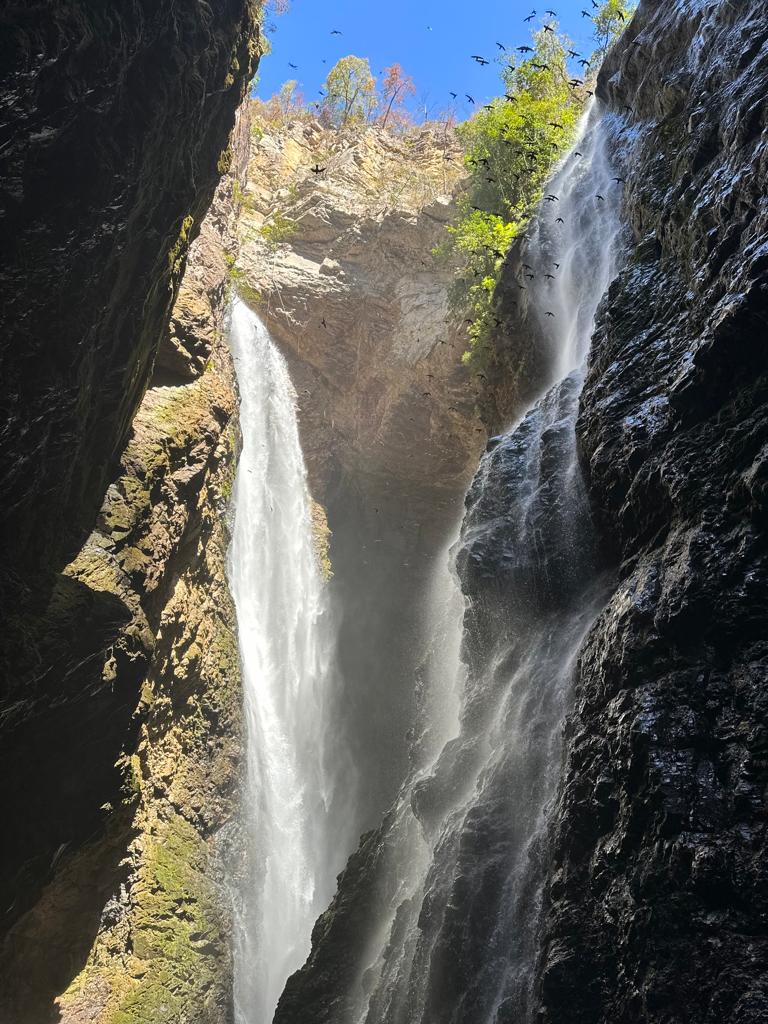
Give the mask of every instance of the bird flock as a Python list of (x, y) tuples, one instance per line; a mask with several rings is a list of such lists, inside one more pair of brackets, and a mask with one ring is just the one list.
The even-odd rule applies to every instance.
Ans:
[[(523, 262), (519, 278), (515, 281), (518, 289), (525, 291), (528, 285), (523, 282), (535, 280), (536, 275), (534, 268)], [(483, 176), (486, 183), (496, 183), (495, 179), (491, 173), (490, 161), (486, 158), (470, 158), (467, 163), (478, 171), (482, 166), (488, 173)], [(575, 60), (586, 74), (592, 69), (592, 62), (577, 51), (569, 47), (566, 51), (568, 58)], [(492, 246), (483, 246), (473, 255), (487, 255), (497, 260), (506, 258), (504, 253)], [(472, 54), (469, 58), (481, 67), (487, 66), (492, 62), (482, 54)], [(590, 0), (593, 10), (581, 9), (582, 18), (594, 18), (593, 11), (601, 7), (597, 0)], [(572, 90), (583, 89), (585, 82), (583, 78), (573, 77), (567, 81)], [(560, 269), (559, 262), (553, 262), (551, 268), (541, 276), (548, 281), (556, 281), (556, 275), (550, 271)], [(535, 49), (528, 45), (521, 45), (513, 49), (522, 56), (535, 53)], [(552, 70), (548, 64), (531, 60), (530, 65), (536, 71)], [(310, 169), (314, 176), (323, 175), (328, 169), (316, 162)], [(561, 201), (557, 195), (550, 193), (543, 196), (543, 202), (553, 204)], [(523, 19), (523, 23), (532, 23), (538, 15), (535, 8)], [(542, 27), (544, 33), (555, 35), (554, 24), (545, 23)], [(476, 106), (476, 100), (471, 93), (463, 93), (469, 105)], [(542, 14), (553, 19), (557, 17), (557, 12), (548, 8)], [(506, 45), (497, 40), (496, 47), (503, 53), (509, 53)], [(554, 121), (548, 126), (564, 131), (564, 125)], [(505, 97), (506, 102), (515, 103), (516, 97), (507, 93)], [(566, 220), (561, 216), (557, 216), (554, 224), (564, 225)], [(617, 176), (612, 179), (619, 185), (626, 183), (624, 178)], [(584, 89), (582, 94), (591, 98), (594, 94), (593, 90)], [(454, 100), (458, 99), (459, 93), (451, 90), (448, 95)], [(337, 36), (344, 34), (338, 29), (332, 29), (330, 35)], [(605, 197), (598, 193), (595, 198), (596, 202), (605, 202)], [(576, 160), (584, 155), (576, 149), (572, 155)], [(622, 12), (616, 11), (617, 16), (623, 23), (626, 19)], [(495, 328), (503, 325), (498, 317), (494, 317)], [(554, 318), (556, 314), (547, 309), (544, 316)], [(481, 207), (471, 205), (472, 211), (485, 212)], [(476, 269), (473, 273), (476, 278), (483, 275), (483, 271)], [(475, 321), (467, 317), (463, 323), (471, 326)], [(324, 317), (320, 323), (325, 330), (329, 328)], [(483, 109), (493, 110), (493, 104), (486, 104)], [(514, 143), (504, 139), (501, 144), (510, 145)], [(479, 378), (486, 379), (483, 374), (476, 374)], [(426, 391), (422, 397), (428, 397), (430, 393)], [(559, 148), (557, 143), (552, 143), (553, 148)], [(631, 45), (640, 45), (635, 39)], [(296, 65), (289, 63), (290, 67), (296, 69)], [(527, 154), (535, 159), (535, 153)], [(517, 179), (521, 175), (512, 175)]]

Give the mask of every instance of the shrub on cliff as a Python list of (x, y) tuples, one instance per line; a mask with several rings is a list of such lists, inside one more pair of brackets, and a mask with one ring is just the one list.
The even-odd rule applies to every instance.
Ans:
[[(459, 214), (437, 254), (455, 263), (458, 272), (450, 292), (452, 311), (467, 321), (469, 344), (463, 361), (477, 368), (484, 366), (491, 352), (495, 318), (493, 311), (495, 289), (505, 255), (516, 238), (525, 230), (555, 163), (572, 143), (589, 82), (570, 74), (568, 67), (569, 41), (550, 26), (535, 33), (531, 55), (522, 60), (504, 58), (502, 70), (504, 97), (495, 100), (458, 127), (469, 175), (467, 191), (458, 202)], [(590, 79), (594, 78), (600, 60), (629, 18), (634, 5), (627, 0), (605, 0), (592, 18), (597, 49), (585, 66)]]

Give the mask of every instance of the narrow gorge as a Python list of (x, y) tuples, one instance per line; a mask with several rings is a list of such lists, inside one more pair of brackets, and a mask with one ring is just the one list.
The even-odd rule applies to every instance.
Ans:
[[(768, 3), (763, 0), (593, 0), (545, 11), (413, 11), (396, 0), (387, 17), (341, 1), (328, 12), (253, 0), (146, 0), (106, 7), (92, 0), (57, 0), (0, 10), (0, 242), (3, 529), (0, 753), (3, 826), (0, 916), (0, 1024), (763, 1024), (768, 1021), (767, 656), (768, 274)], [(391, 55), (400, 45), (427, 83), (419, 90)], [(284, 62), (298, 78), (268, 92)], [(368, 45), (372, 60), (342, 55)]]

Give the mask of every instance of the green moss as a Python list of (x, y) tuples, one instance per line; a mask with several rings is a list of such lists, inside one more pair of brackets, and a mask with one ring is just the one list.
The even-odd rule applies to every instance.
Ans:
[(136, 902), (135, 919), (132, 934), (133, 954), (143, 962), (144, 971), (129, 990), (122, 993), (119, 1002), (106, 1019), (104, 1024), (183, 1024), (190, 1004), (200, 1008), (215, 993), (220, 961), (226, 954), (226, 941), (210, 884), (205, 876), (205, 850), (197, 833), (185, 819), (175, 816), (163, 823), (163, 835), (156, 840), (150, 840), (145, 850), (143, 867), (133, 895)]
[[(223, 176), (229, 172), (232, 163), (233, 153), (231, 145), (228, 145), (221, 153), (217, 162), (217, 169), (220, 175)], [(234, 77), (228, 84), (232, 84), (234, 81)]]
[(194, 218), (189, 214), (183, 221), (179, 235), (168, 255), (168, 260), (172, 275), (176, 276), (181, 272), (183, 261), (189, 245), (189, 234), (194, 222)]

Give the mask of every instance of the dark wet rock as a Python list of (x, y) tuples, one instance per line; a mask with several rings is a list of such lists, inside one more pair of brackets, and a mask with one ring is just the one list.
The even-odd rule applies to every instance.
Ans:
[(621, 562), (617, 589), (582, 650), (577, 673), (576, 709), (567, 729), (568, 762), (556, 822), (542, 960), (539, 1019), (543, 1024), (613, 1024), (628, 1021), (716, 1024), (768, 1020), (768, 876), (765, 846), (766, 755), (768, 576), (764, 485), (768, 426), (768, 363), (765, 346), (768, 317), (768, 216), (765, 211), (768, 71), (768, 5), (646, 0), (602, 70), (598, 92), (625, 120), (625, 210), (638, 244), (615, 284), (594, 338), (578, 427), (591, 498), (607, 545)]
[[(232, 751), (223, 752), (236, 730), (237, 691), (211, 696), (217, 685), (236, 677), (223, 645), (233, 646), (223, 574), (223, 492), (230, 487), (236, 435), (228, 426), (235, 409), (234, 377), (220, 331), (228, 270), (222, 255), (207, 259), (232, 226), (232, 183), (220, 194), (215, 226), (200, 230), (220, 178), (239, 158), (229, 138), (258, 47), (257, 8), (248, 0), (228, 0), (212, 6), (188, 0), (117, 5), (57, 1), (6, 6), (0, 14), (0, 283), (3, 342), (0, 377), (4, 554), (0, 574), (3, 635), (0, 653), (0, 805), (5, 824), (0, 877), (0, 1018), (34, 1024), (54, 1014), (52, 1001), (82, 968), (97, 934), (109, 931), (110, 917), (99, 923), (100, 898), (119, 882), (163, 891), (149, 879), (154, 839), (201, 879), (211, 867), (205, 847), (231, 793)], [(166, 750), (193, 703), (211, 712), (193, 765)], [(222, 651), (210, 643), (206, 659), (187, 631), (202, 636), (210, 627), (218, 607)], [(178, 768), (173, 784), (186, 789), (182, 799), (150, 764), (163, 755)], [(167, 830), (139, 816), (144, 786)], [(199, 256), (174, 308), (190, 245)], [(96, 996), (82, 1011), (68, 1010), (72, 1020), (98, 1020)], [(224, 1006), (221, 986), (200, 970), (199, 981)], [(159, 344), (178, 358), (159, 360), (158, 374), (150, 378)], [(118, 998), (97, 978), (101, 1000)], [(124, 934), (116, 940), (116, 956), (130, 945)], [(226, 942), (219, 937), (219, 965), (226, 962)], [(227, 767), (210, 773), (212, 756)], [(134, 965), (149, 987), (153, 975)], [(204, 757), (209, 774), (194, 773)], [(218, 676), (209, 663), (220, 654)]]

